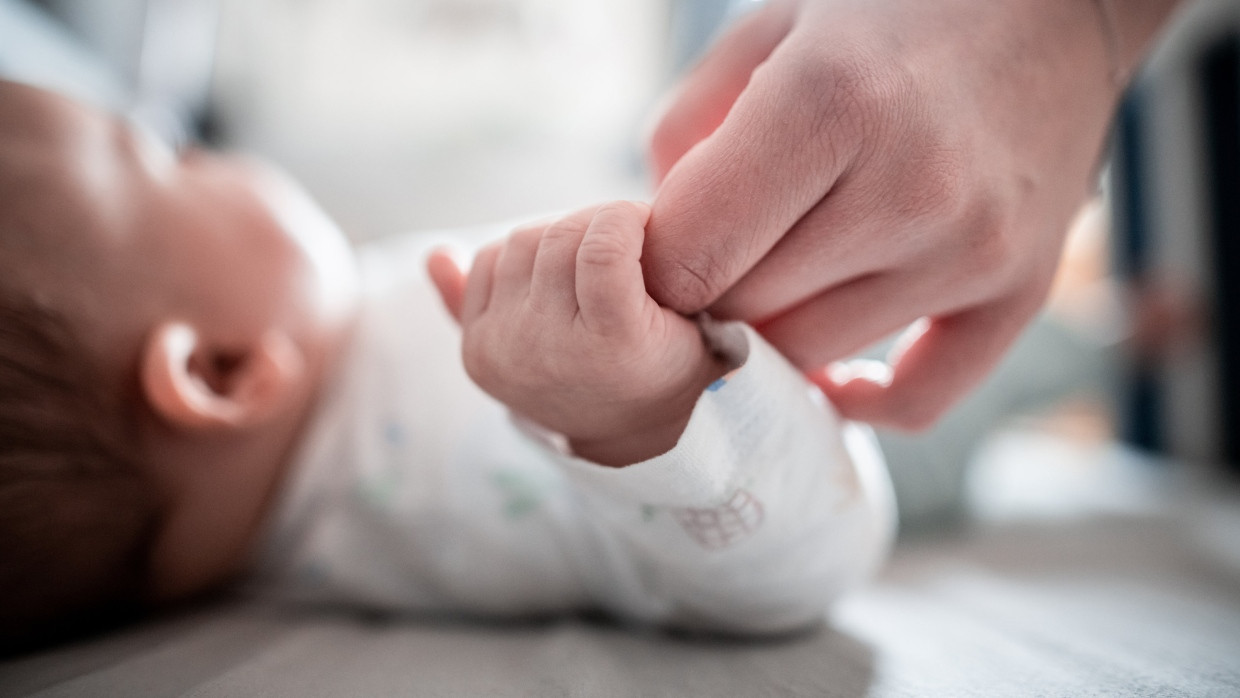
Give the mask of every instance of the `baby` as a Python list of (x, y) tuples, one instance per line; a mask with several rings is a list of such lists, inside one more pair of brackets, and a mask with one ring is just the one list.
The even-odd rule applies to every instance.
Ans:
[(35, 88), (0, 82), (0, 626), (8, 644), (75, 631), (90, 622), (169, 604), (244, 576), (259, 592), (293, 599), (407, 611), (512, 616), (593, 608), (636, 621), (739, 633), (781, 632), (817, 622), (832, 599), (876, 568), (889, 545), (894, 511), (882, 463), (866, 430), (840, 421), (818, 393), (750, 328), (689, 319), (658, 306), (646, 293), (639, 261), (648, 207), (614, 202), (522, 228), (480, 250), (467, 275), (442, 250), (429, 254), (422, 238), (396, 237), (353, 252), (332, 223), (286, 178), (252, 160), (193, 151), (174, 153), (121, 122)]

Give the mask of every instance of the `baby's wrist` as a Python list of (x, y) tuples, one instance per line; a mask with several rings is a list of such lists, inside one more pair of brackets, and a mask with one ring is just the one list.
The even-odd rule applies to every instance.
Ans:
[(618, 420), (618, 427), (613, 433), (583, 438), (566, 435), (574, 456), (602, 465), (621, 467), (644, 461), (670, 451), (675, 447), (688, 424), (698, 400), (708, 387), (732, 368), (727, 361), (703, 349), (702, 356), (695, 368), (680, 384), (640, 405), (635, 404), (631, 420)]

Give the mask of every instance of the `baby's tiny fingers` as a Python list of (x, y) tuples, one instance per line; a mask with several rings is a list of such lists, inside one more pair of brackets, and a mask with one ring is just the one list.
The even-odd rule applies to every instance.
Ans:
[(496, 262), (492, 290), (493, 300), (516, 298), (524, 299), (528, 292), (536, 255), (542, 235), (541, 227), (527, 227), (515, 229), (503, 243)]
[(503, 241), (488, 244), (479, 251), (475, 257), (469, 273), (465, 288), (460, 318), (463, 325), (468, 325), (483, 313), (489, 304), (496, 263)]
[(448, 311), (459, 325), (462, 315), (462, 308), (465, 295), (466, 275), (459, 267), (449, 251), (445, 248), (438, 248), (432, 251), (427, 261), (427, 270), (440, 295)]
[(649, 206), (624, 201), (606, 204), (600, 208), (590, 224), (577, 252), (576, 263), (576, 293), (583, 320), (591, 331), (605, 333), (637, 318), (644, 303), (648, 301), (640, 264), (645, 225), (649, 217)]
[(538, 307), (551, 312), (571, 314), (578, 309), (575, 286), (575, 268), (577, 251), (599, 206), (593, 206), (575, 211), (544, 226), (542, 236), (535, 260), (530, 290), (530, 301)]

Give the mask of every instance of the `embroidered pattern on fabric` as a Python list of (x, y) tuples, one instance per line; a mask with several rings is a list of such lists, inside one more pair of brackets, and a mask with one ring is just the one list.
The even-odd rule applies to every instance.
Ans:
[(404, 460), (408, 436), (405, 427), (398, 420), (390, 419), (384, 421), (378, 429), (385, 447), (385, 458), (374, 463), (355, 486), (355, 493), (367, 506), (380, 511), (388, 510), (395, 506), (406, 476), (400, 465)]
[(752, 535), (761, 525), (764, 519), (763, 504), (749, 491), (740, 488), (725, 504), (712, 508), (681, 508), (673, 510), (672, 514), (681, 527), (703, 548), (713, 550), (726, 548)]
[(520, 469), (512, 468), (490, 472), (490, 483), (498, 490), (502, 499), (502, 514), (509, 520), (520, 519), (536, 511), (541, 505), (551, 484), (533, 474), (524, 472)]

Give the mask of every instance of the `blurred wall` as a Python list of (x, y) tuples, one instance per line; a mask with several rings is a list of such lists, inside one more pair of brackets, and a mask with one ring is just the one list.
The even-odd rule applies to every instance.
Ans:
[[(1239, 270), (1221, 268), (1212, 238), (1216, 235), (1240, 236), (1240, 230), (1216, 231), (1212, 203), (1210, 161), (1216, 144), (1207, 136), (1206, 96), (1202, 76), (1202, 61), (1207, 50), (1225, 37), (1240, 35), (1240, 3), (1235, 0), (1201, 0), (1188, 4), (1149, 63), (1135, 88), (1131, 108), (1138, 116), (1129, 135), (1131, 147), (1137, 151), (1129, 179), (1140, 192), (1126, 195), (1117, 189), (1117, 229), (1122, 237), (1136, 231), (1143, 239), (1143, 276), (1176, 289), (1194, 302), (1206, 325), (1200, 334), (1186, 337), (1151, 372), (1153, 399), (1157, 401), (1153, 416), (1154, 441), (1174, 456), (1199, 461), (1221, 461), (1226, 432), (1220, 370), (1225, 361), (1240, 361), (1221, 349), (1216, 332), (1221, 321), (1217, 281), (1220, 274), (1236, 274)], [(1240, 122), (1228, 127), (1240, 133)]]
[(215, 79), (215, 104), (224, 144), (274, 158), (303, 180), (353, 237), (360, 239), (407, 229), (448, 227), (529, 216), (610, 198), (648, 196), (641, 165), (642, 123), (666, 78), (668, 10), (664, 0), (373, 0), (294, 2), (286, 0), (226, 0), (221, 11)]
[(98, 56), (123, 86), (126, 96), (124, 111), (169, 140), (179, 142), (193, 139), (199, 130), (207, 108), (215, 56), (218, 0), (41, 0), (38, 4), (54, 17), (88, 49)]

